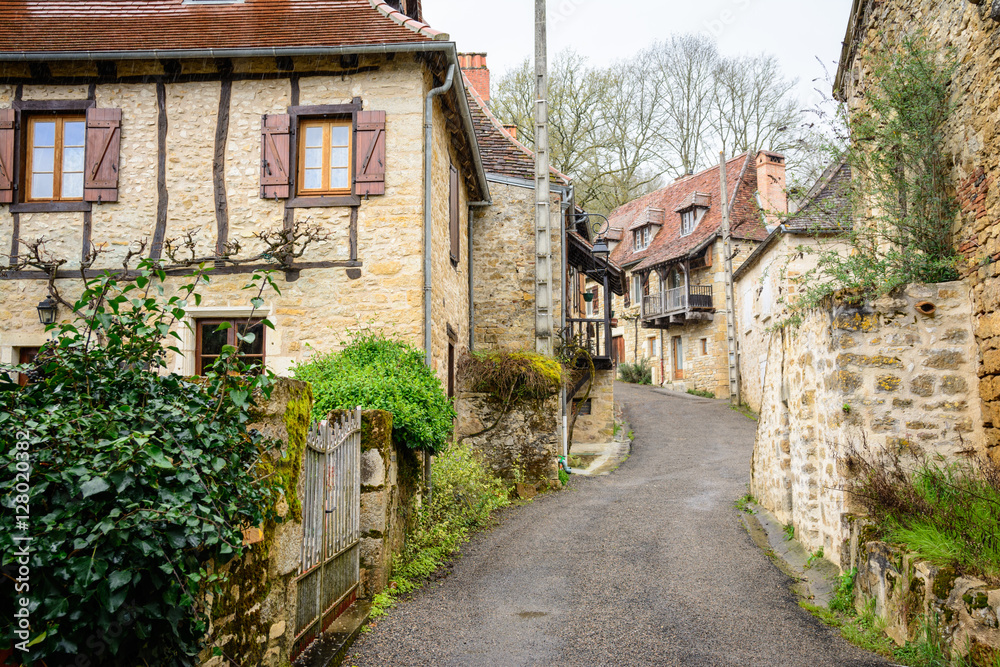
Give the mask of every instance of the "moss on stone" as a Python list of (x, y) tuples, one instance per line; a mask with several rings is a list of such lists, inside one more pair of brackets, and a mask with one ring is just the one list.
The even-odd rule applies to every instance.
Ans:
[(980, 591), (970, 591), (963, 595), (963, 599), (970, 614), (976, 610), (985, 608), (989, 606), (987, 593)]
[(954, 586), (954, 583), (958, 576), (956, 570), (952, 567), (943, 567), (935, 574), (932, 592), (937, 599), (942, 600), (947, 600)]

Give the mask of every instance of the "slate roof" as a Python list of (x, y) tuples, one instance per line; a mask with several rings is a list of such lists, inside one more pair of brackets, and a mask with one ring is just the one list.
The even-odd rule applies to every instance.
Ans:
[[(485, 101), (466, 76), (464, 79), (477, 138), (485, 171), (489, 173), (533, 181), (535, 177), (535, 158), (533, 152), (510, 135), (504, 128), (502, 123), (493, 115)], [(569, 185), (572, 179), (551, 167), (551, 180), (562, 185)]]
[[(664, 223), (659, 229), (648, 248), (634, 253), (630, 234), (625, 234), (622, 242), (612, 251), (611, 260), (617, 265), (641, 271), (682, 259), (722, 232), (720, 167), (714, 167), (632, 201), (613, 211), (609, 217), (613, 229), (628, 230), (637, 219), (645, 217), (648, 207), (666, 211)], [(753, 155), (748, 153), (733, 158), (726, 163), (728, 198), (731, 210), (731, 229), (733, 238), (763, 240), (768, 235), (754, 198), (757, 189)], [(680, 237), (681, 214), (677, 210), (692, 201), (696, 192), (711, 197), (711, 204), (692, 234)], [(737, 202), (737, 192), (742, 198)]]
[(0, 0), (0, 53), (71, 51), (80, 52), (122, 51), (306, 47), (335, 47), (352, 45), (410, 43), (449, 39), (447, 35), (401, 13), (380, 0), (252, 0), (231, 4), (185, 3), (181, 0)]
[(845, 224), (849, 224), (851, 207), (850, 196), (851, 168), (845, 161), (839, 161), (829, 166), (806, 195), (797, 212), (790, 217), (784, 225), (785, 231), (795, 233), (806, 233), (812, 231), (839, 231), (845, 228)]
[(739, 278), (758, 262), (769, 250), (782, 234), (816, 235), (823, 234), (835, 234), (846, 230), (850, 224), (851, 218), (850, 188), (851, 174), (850, 166), (844, 161), (832, 162), (803, 199), (798, 211), (789, 217), (785, 223), (776, 227), (760, 245), (747, 258), (734, 273), (734, 278)]

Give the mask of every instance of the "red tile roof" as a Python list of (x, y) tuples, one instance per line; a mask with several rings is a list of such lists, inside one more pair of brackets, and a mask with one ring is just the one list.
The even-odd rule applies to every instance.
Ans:
[[(469, 104), (485, 171), (489, 173), (534, 181), (535, 175), (535, 158), (533, 152), (510, 135), (504, 128), (502, 123), (492, 114), (483, 98), (463, 72), (465, 84), (469, 97)], [(572, 179), (551, 167), (551, 181), (568, 186)]]
[(448, 39), (447, 35), (398, 12), (379, 0), (252, 0), (231, 4), (185, 3), (181, 0), (0, 0), (0, 52), (105, 51), (311, 47), (404, 43)]
[[(637, 219), (645, 217), (647, 208), (666, 210), (664, 225), (658, 231), (647, 249), (634, 253), (631, 234), (625, 234), (623, 240), (612, 253), (611, 260), (617, 265), (642, 271), (681, 259), (721, 232), (721, 185), (719, 167), (714, 167), (637, 199), (616, 209), (609, 217), (612, 229), (628, 230)], [(755, 199), (757, 186), (752, 154), (744, 154), (726, 162), (728, 197), (731, 207), (731, 229), (734, 238), (762, 240), (768, 236)], [(681, 214), (675, 211), (692, 202), (695, 192), (711, 196), (711, 205), (693, 233), (680, 237)]]

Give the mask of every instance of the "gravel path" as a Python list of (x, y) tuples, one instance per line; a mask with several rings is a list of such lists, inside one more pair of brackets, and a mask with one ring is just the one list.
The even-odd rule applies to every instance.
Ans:
[(853, 648), (797, 606), (788, 581), (753, 544), (740, 523), (732, 502), (745, 493), (755, 425), (720, 401), (666, 396), (650, 388), (618, 384), (615, 390), (636, 435), (632, 456), (610, 477), (573, 478), (567, 490), (537, 498), (532, 504), (509, 511), (499, 527), (469, 542), (449, 577), (430, 585), (379, 621), (374, 631), (359, 640), (345, 666), (470, 666), (509, 667), (544, 665), (705, 665), (817, 667), (886, 665), (880, 659)]

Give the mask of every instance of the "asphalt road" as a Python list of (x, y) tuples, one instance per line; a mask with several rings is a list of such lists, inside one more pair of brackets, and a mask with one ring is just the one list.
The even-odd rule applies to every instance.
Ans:
[(537, 498), (532, 504), (509, 511), (498, 527), (467, 544), (449, 576), (430, 585), (379, 621), (373, 632), (361, 638), (345, 664), (359, 667), (412, 665), (513, 667), (544, 665), (707, 665), (816, 667), (885, 665), (879, 658), (855, 649), (796, 605), (789, 581), (753, 544), (740, 523), (733, 502), (745, 492), (755, 425), (723, 402), (666, 396), (649, 388), (618, 384), (614, 390), (636, 435), (632, 456), (609, 477), (573, 478), (567, 490)]

